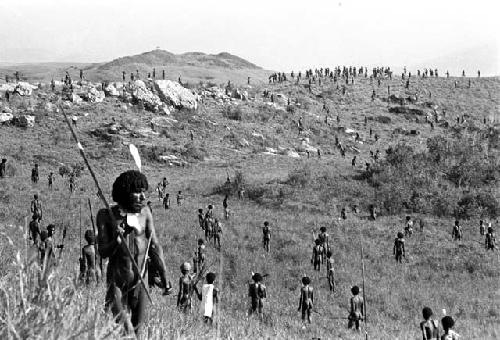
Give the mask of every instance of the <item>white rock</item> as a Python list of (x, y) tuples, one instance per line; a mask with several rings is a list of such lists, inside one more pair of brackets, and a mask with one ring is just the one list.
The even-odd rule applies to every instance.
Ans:
[(33, 88), (37, 88), (26, 82), (18, 82), (14, 90), (14, 92), (15, 92), (22, 96), (31, 96)]
[(120, 95), (120, 93), (115, 86), (111, 83), (107, 85), (104, 90), (105, 94), (105, 95), (109, 96), (113, 96), (115, 97)]
[(2, 112), (1, 114), (0, 112), (0, 123), (3, 123), (11, 121), (13, 118), (13, 114), (11, 113), (6, 112)]
[(300, 156), (297, 152), (292, 150), (288, 150), (286, 154), (288, 156), (294, 158), (300, 158)]
[(156, 80), (154, 82), (155, 88), (158, 92), (161, 99), (168, 104), (171, 104), (178, 108), (197, 109), (198, 104), (196, 95), (193, 94), (190, 90), (185, 88), (177, 82), (169, 80)]

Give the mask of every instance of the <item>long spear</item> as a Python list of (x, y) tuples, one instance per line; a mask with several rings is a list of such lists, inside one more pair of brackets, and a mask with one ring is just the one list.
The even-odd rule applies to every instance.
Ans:
[[(108, 211), (113, 226), (117, 225), (115, 217), (102, 191), (96, 176), (85, 154), (84, 149), (77, 136), (62, 106), (60, 104), (59, 106), (67, 124), (76, 143), (79, 150), (80, 154), (84, 161), (93, 179), (98, 191), (98, 195)], [(141, 284), (146, 293), (147, 296), (152, 305), (155, 305), (150, 295), (149, 291), (145, 282), (141, 275), (141, 272), (138, 266), (127, 245), (127, 243), (122, 233), (118, 231), (118, 235), (121, 241), (122, 247), (131, 261), (133, 269), (138, 276)]]

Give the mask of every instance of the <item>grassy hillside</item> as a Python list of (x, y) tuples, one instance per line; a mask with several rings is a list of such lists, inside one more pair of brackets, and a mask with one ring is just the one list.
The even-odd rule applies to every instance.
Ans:
[[(405, 208), (392, 215), (383, 209), (377, 221), (368, 221), (367, 205), (377, 200), (377, 190), (362, 179), (366, 162), (373, 162), (368, 153), (380, 149), (383, 158), (387, 147), (405, 143), (417, 150), (425, 150), (427, 139), (438, 136), (470, 142), (471, 131), (498, 131), (500, 81), (496, 78), (472, 80), (472, 88), (468, 88), (467, 79), (458, 79), (460, 88), (454, 88), (453, 79), (417, 79), (405, 91), (401, 79), (384, 80), (380, 87), (357, 77), (353, 85), (348, 85), (346, 95), (332, 83), (314, 84), (311, 92), (304, 84), (259, 85), (249, 90), (254, 100), (227, 107), (208, 100), (196, 111), (181, 111), (171, 114), (175, 121), (171, 128), (152, 131), (150, 121), (157, 115), (135, 106), (125, 110), (117, 99), (106, 99), (104, 103), (73, 106), (68, 112), (79, 116), (78, 132), (108, 198), (112, 183), (121, 171), (135, 167), (127, 150), (128, 142), (138, 145), (150, 184), (149, 199), (153, 202), (155, 223), (164, 249), (169, 277), (176, 291), (180, 263), (191, 259), (196, 239), (202, 235), (197, 225), (197, 209), (214, 203), (216, 214), (222, 218), (221, 187), (228, 173), (233, 181), (236, 172), (243, 174), (248, 197), (241, 201), (231, 195), (229, 204), (234, 216), (224, 223), (222, 256), (209, 245), (208, 258), (210, 269), (218, 273), (217, 283), (221, 289), (220, 336), (225, 339), (269, 338), (300, 339), (319, 337), (325, 339), (358, 339), (362, 336), (345, 328), (351, 285), (361, 285), (360, 246), (365, 253), (368, 330), (371, 339), (414, 339), (420, 336), (418, 328), (423, 305), (431, 307), (438, 318), (443, 307), (456, 319), (456, 330), (465, 339), (495, 339), (500, 337), (499, 253), (486, 253), (478, 232), (478, 218), (464, 221), (464, 240), (455, 244), (451, 239), (452, 217), (425, 216), (427, 227), (407, 240), (407, 260), (397, 265), (392, 256), (392, 245), (396, 233), (403, 228)], [(74, 166), (82, 163), (60, 114), (45, 111), (41, 94), (29, 100), (16, 98), (9, 106), (21, 112), (30, 105), (36, 107), (36, 128), (24, 130), (13, 126), (1, 126), (2, 156), (9, 159), (9, 177), (0, 182), (0, 232), (12, 239), (12, 246), (5, 236), (0, 236), (0, 295), (9, 301), (0, 308), (0, 337), (39, 338), (119, 338), (119, 330), (103, 310), (104, 286), (90, 289), (74, 286), (72, 282), (78, 272), (80, 198), (82, 206), (82, 229), (90, 228), (86, 199), (92, 199), (95, 214), (99, 206), (88, 170), (77, 179), (77, 190), (70, 196), (67, 179), (57, 175), (54, 190), (48, 191), (46, 177), (50, 171), (57, 173), (60, 165)], [(21, 262), (25, 259), (22, 227), (33, 193), (39, 193), (45, 208), (44, 227), (50, 222), (70, 225), (61, 263), (51, 280), (52, 295), (40, 300), (33, 299), (35, 288), (23, 287), (25, 303), (21, 303), (19, 272), (13, 257), (19, 249)], [(152, 290), (154, 304), (146, 328), (152, 338), (175, 338), (208, 339), (216, 336), (216, 328), (204, 327), (196, 306), (193, 315), (182, 315), (175, 309), (175, 299), (161, 296), (161, 291)], [(436, 126), (432, 131), (422, 117), (388, 112), (387, 85), (392, 93), (401, 96), (419, 95), (419, 109), (429, 100), (446, 112), (450, 127)], [(314, 232), (322, 226), (328, 227), (335, 261), (337, 291), (330, 295), (324, 269), (314, 273), (310, 262)], [(252, 270), (270, 274), (265, 280), (269, 295), (263, 322), (247, 317), (247, 284)], [(301, 275), (310, 274), (317, 296), (313, 324), (303, 329), (297, 310)], [(172, 196), (181, 189), (186, 196), (185, 204), (164, 212), (153, 188), (165, 176), (171, 181), (168, 190)], [(308, 159), (295, 125), (302, 115), (310, 146), (320, 148), (322, 156), (319, 160), (315, 153)], [(112, 137), (92, 132), (114, 120), (135, 133)], [(265, 220), (270, 221), (273, 231), (270, 254), (261, 251), (261, 227)], [(158, 161), (158, 156), (171, 154), (189, 163), (186, 167), (169, 166)], [(40, 183), (32, 186), (28, 179), (33, 162), (41, 164)], [(272, 107), (261, 94), (265, 87), (275, 94), (277, 105)], [(335, 135), (346, 146), (347, 154), (343, 159), (335, 146)], [(491, 144), (488, 159), (500, 160), (498, 145)], [(481, 188), (500, 195), (498, 181)], [(301, 103), (289, 108), (278, 93)], [(346, 128), (359, 132), (362, 143), (356, 142)], [(328, 124), (324, 123), (323, 103), (330, 109)], [(339, 211), (347, 207), (348, 220), (339, 220)], [(299, 159), (285, 155), (289, 148), (299, 152)], [(467, 123), (454, 124), (461, 115), (467, 115)], [(402, 134), (402, 129), (420, 131), (418, 135)], [(351, 157), (358, 157), (357, 167), (351, 167)], [(356, 215), (351, 208), (358, 204), (362, 210)], [(493, 217), (484, 217), (498, 228), (498, 224)], [(194, 143), (189, 140), (189, 130), (195, 133)], [(371, 100), (372, 88), (376, 90), (377, 98)], [(277, 149), (277, 154), (269, 154), (269, 148)], [(223, 271), (218, 272), (221, 258)]]
[(79, 73), (80, 69), (84, 70), (85, 79), (96, 82), (105, 81), (122, 81), (122, 72), (126, 71), (126, 80), (128, 81), (131, 73), (138, 71), (141, 79), (146, 79), (148, 74), (152, 72), (153, 68), (156, 68), (156, 78), (161, 79), (163, 69), (167, 79), (177, 80), (180, 75), (183, 82), (187, 82), (192, 85), (200, 82), (220, 84), (226, 84), (228, 80), (238, 84), (247, 84), (247, 78), (251, 76), (251, 82), (260, 84), (266, 81), (269, 72), (242, 58), (225, 52), (213, 55), (197, 52), (189, 52), (177, 55), (163, 50), (154, 50), (137, 55), (121, 57), (106, 63), (88, 64), (64, 63), (24, 64), (10, 66), (6, 65), (0, 65), (0, 77), (4, 79), (7, 74), (12, 80), (14, 72), (19, 71), (23, 77), (33, 82), (42, 82), (49, 83), (52, 79), (61, 80), (67, 71), (74, 80), (79, 79)]

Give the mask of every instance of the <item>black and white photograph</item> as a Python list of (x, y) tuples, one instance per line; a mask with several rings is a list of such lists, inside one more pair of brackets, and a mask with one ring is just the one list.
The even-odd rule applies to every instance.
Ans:
[(0, 0), (0, 340), (134, 339), (297, 340), (500, 340), (500, 189), (500, 3), (496, 0), (325, 0), (185, 1), (163, 0)]

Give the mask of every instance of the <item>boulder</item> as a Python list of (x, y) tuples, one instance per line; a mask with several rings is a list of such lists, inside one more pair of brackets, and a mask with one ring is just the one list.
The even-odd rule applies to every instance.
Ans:
[(160, 97), (165, 103), (170, 104), (177, 108), (185, 108), (194, 110), (197, 109), (197, 101), (196, 97), (190, 90), (185, 88), (177, 82), (169, 80), (157, 80), (153, 83)]
[(131, 84), (130, 89), (132, 95), (132, 99), (138, 102), (142, 102), (145, 108), (149, 110), (154, 112), (158, 111), (163, 104), (159, 96), (154, 93), (149, 89), (147, 87), (145, 83), (141, 80), (136, 80)]
[(174, 119), (166, 117), (160, 116), (158, 117), (154, 117), (151, 121), (151, 126), (155, 127), (155, 129), (158, 128), (169, 128), (173, 127), (175, 123), (178, 123), (178, 121)]
[(292, 150), (288, 150), (286, 153), (287, 156), (289, 157), (296, 158), (300, 158), (300, 156), (296, 151)]
[(120, 95), (120, 93), (116, 87), (112, 84), (110, 83), (105, 87), (104, 92), (106, 96), (113, 96), (115, 97)]
[(78, 95), (74, 93), (72, 93), (70, 98), (73, 103), (77, 104), (77, 105), (82, 103), (83, 101), (83, 99)]
[(0, 123), (4, 123), (9, 122), (13, 119), (13, 114), (11, 113), (6, 112), (2, 112), (1, 114), (0, 112)]
[(87, 97), (89, 102), (94, 103), (99, 103), (104, 101), (105, 95), (104, 91), (100, 91), (95, 88), (92, 87), (88, 92)]
[(18, 82), (14, 90), (14, 92), (19, 94), (21, 96), (31, 96), (33, 88), (37, 88), (26, 82)]

